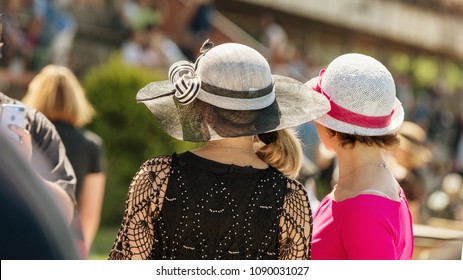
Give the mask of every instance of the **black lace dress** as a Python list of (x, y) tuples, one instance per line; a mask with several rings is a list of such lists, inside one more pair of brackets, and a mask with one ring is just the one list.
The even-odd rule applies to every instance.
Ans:
[(259, 169), (218, 163), (197, 156), (190, 152), (176, 155), (156, 157), (144, 163), (134, 177), (131, 183), (122, 224), (108, 259), (309, 259), (312, 227), (312, 215), (306, 192), (301, 184), (286, 177), (275, 168)]

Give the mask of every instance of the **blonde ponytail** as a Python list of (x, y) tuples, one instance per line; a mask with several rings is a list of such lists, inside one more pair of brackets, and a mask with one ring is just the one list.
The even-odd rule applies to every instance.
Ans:
[(256, 153), (260, 159), (277, 169), (290, 178), (294, 179), (298, 176), (302, 163), (302, 145), (295, 131), (291, 129), (284, 129), (276, 132), (276, 139), (270, 143), (264, 144), (257, 148), (257, 152)]

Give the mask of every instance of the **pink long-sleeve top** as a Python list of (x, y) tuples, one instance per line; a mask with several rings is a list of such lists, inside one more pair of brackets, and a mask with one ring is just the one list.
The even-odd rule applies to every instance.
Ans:
[(312, 260), (340, 260), (344, 259), (363, 260), (404, 260), (412, 258), (414, 245), (412, 220), (407, 201), (402, 189), (400, 195), (400, 201), (394, 201), (382, 196), (364, 193), (351, 198), (336, 202), (333, 198), (332, 193), (328, 194), (321, 202), (314, 216), (313, 229)]

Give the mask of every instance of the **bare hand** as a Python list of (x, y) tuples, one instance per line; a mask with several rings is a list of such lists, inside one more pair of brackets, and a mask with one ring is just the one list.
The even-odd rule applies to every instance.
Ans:
[(9, 129), (18, 134), (19, 138), (19, 142), (16, 142), (21, 152), (27, 161), (30, 162), (32, 157), (32, 143), (30, 133), (25, 129), (19, 127), (15, 125), (11, 125), (10, 124)]

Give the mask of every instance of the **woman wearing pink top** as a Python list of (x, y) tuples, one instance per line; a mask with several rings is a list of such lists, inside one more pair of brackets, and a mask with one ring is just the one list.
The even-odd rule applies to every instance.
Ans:
[(383, 153), (385, 149), (393, 147), (399, 142), (396, 132), (404, 121), (404, 113), (400, 102), (396, 97), (395, 84), (392, 76), (385, 66), (375, 59), (361, 54), (352, 53), (342, 55), (331, 62), (327, 69), (321, 70), (320, 75), (307, 83), (330, 100), (331, 110), (324, 116), (316, 121), (318, 134), (324, 145), (335, 153), (338, 164), (339, 177), (332, 191), (321, 202), (314, 216), (313, 230), (312, 259), (355, 259), (359, 260), (400, 259), (411, 259), (414, 245), (413, 238), (412, 221), (407, 201), (401, 188), (386, 164)]

